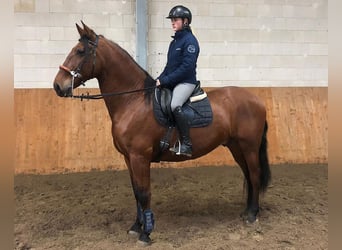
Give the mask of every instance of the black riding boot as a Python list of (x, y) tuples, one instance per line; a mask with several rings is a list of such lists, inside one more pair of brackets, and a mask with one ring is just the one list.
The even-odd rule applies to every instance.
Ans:
[(180, 146), (174, 147), (176, 148), (171, 148), (170, 151), (174, 152), (178, 155), (184, 155), (190, 157), (192, 156), (192, 145), (189, 133), (190, 126), (188, 120), (181, 107), (177, 106), (173, 112), (174, 117), (177, 124), (177, 128), (179, 132), (180, 142)]

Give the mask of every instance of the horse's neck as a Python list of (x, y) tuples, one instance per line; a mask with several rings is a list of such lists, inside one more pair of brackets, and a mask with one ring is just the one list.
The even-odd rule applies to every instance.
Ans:
[(130, 60), (128, 61), (122, 60), (121, 62), (119, 58), (110, 57), (105, 61), (106, 69), (102, 70), (102, 74), (98, 77), (100, 89), (104, 92), (123, 92), (144, 87), (144, 80), (146, 76), (144, 73), (135, 62)]
[[(147, 75), (130, 56), (122, 49), (117, 45), (109, 44), (102, 58), (102, 63), (103, 67), (98, 77), (99, 86), (102, 93), (114, 93), (125, 92), (144, 88), (144, 81)], [(128, 94), (116, 95), (105, 99), (106, 105), (112, 118), (119, 111), (127, 109), (128, 104), (132, 108), (142, 102), (144, 98), (144, 92), (138, 92), (134, 94)]]

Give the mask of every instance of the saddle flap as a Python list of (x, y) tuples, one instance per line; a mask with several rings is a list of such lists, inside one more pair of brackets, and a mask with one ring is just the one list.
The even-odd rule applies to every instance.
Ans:
[(166, 88), (161, 88), (160, 91), (160, 102), (161, 108), (164, 114), (165, 114), (171, 118), (173, 117), (172, 114), (171, 105), (172, 95), (172, 91), (170, 89)]

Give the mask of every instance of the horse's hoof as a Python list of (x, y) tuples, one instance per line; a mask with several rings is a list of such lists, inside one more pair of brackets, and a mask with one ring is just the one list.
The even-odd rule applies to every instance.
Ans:
[(138, 237), (142, 232), (141, 226), (136, 223), (127, 231), (127, 233), (128, 235), (134, 237)]
[(251, 224), (255, 223), (259, 221), (258, 218), (254, 218), (256, 219), (247, 219), (246, 222), (247, 224)]
[(150, 242), (146, 242), (138, 240), (137, 244), (141, 247), (146, 247), (151, 245), (152, 244), (151, 240)]
[(259, 221), (258, 220), (258, 219), (256, 215), (248, 214), (246, 219), (246, 223), (248, 224), (252, 224)]
[(245, 211), (240, 214), (240, 216), (247, 224), (251, 224), (255, 222), (259, 222), (258, 221), (257, 215), (252, 212), (249, 212), (245, 210)]
[(150, 237), (148, 237), (150, 236), (144, 233), (142, 233), (141, 235), (140, 233), (139, 239), (137, 243), (141, 246), (143, 247), (148, 246), (152, 244), (152, 241)]
[(134, 237), (135, 238), (139, 237), (140, 233), (133, 230), (128, 230), (127, 233), (129, 236), (133, 238)]

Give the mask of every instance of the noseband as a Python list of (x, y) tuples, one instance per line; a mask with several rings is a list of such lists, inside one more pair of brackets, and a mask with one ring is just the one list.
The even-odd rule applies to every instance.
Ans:
[[(60, 65), (59, 67), (60, 69), (65, 71), (71, 75), (72, 76), (71, 87), (71, 97), (74, 97), (73, 93), (75, 77), (81, 80), (81, 84), (85, 86), (84, 80), (83, 82), (82, 79), (82, 74), (80, 73), (82, 68), (86, 61), (89, 55), (93, 55), (92, 72), (91, 76), (92, 75), (93, 77), (96, 61), (96, 51), (98, 44), (99, 37), (97, 34), (95, 42), (92, 41), (86, 38), (81, 38), (79, 41), (84, 45), (86, 54), (84, 58), (79, 64), (76, 69), (77, 70), (72, 70), (64, 65)], [(89, 48), (89, 43), (90, 44), (94, 47), (91, 51)]]

